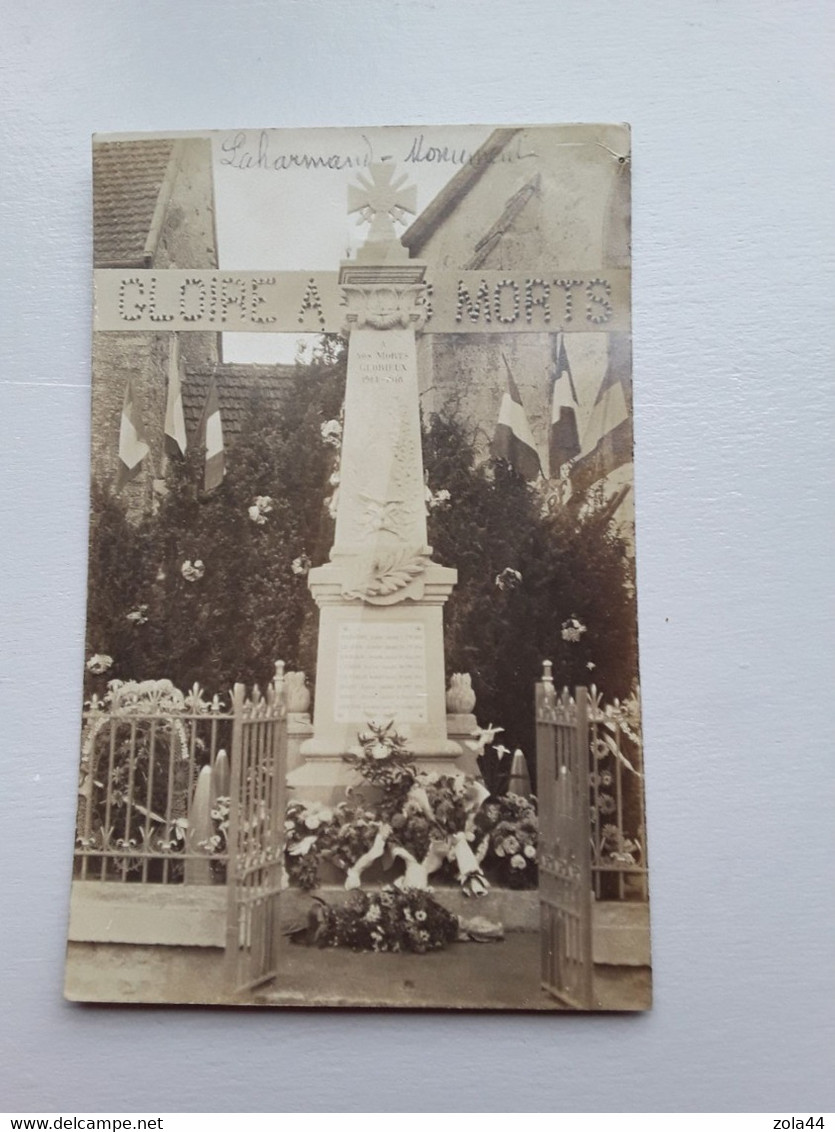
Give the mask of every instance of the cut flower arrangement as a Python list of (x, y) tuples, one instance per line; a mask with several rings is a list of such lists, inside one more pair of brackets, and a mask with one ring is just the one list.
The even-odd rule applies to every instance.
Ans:
[(394, 883), (396, 890), (411, 892), (428, 890), (430, 876), (442, 869), (454, 872), (465, 896), (479, 897), (489, 890), (485, 867), (501, 882), (517, 887), (533, 887), (536, 883), (536, 812), (534, 802), (514, 795), (493, 799), (481, 782), (463, 774), (441, 774), (418, 770), (410, 761), (405, 739), (391, 722), (372, 725), (358, 736), (362, 753), (348, 757), (361, 779), (345, 800), (332, 808), (293, 800), (287, 808), (285, 860), (290, 882), (308, 890), (319, 886), (321, 864), (331, 864), (346, 874), (345, 889), (359, 889), (364, 871), (378, 859), (385, 869), (400, 861), (406, 869)]
[(424, 953), (441, 949), (461, 936), (459, 918), (448, 911), (433, 898), (429, 891), (388, 886), (377, 892), (353, 891), (345, 905), (338, 907), (319, 902), (314, 914), (315, 925), (311, 942), (320, 947), (345, 947), (355, 951), (400, 952)]
[(487, 842), (484, 858), (490, 861), (492, 873), (504, 884), (513, 888), (526, 888), (535, 887), (538, 879), (537, 854), (538, 823), (536, 807), (532, 800), (511, 793), (501, 797), (490, 798), (480, 810), (475, 823), (477, 836), (481, 844)]

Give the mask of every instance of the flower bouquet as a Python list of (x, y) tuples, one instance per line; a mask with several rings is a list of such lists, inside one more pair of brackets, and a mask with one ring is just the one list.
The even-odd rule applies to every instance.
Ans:
[(346, 760), (354, 767), (363, 782), (378, 789), (381, 794), (376, 804), (381, 816), (385, 821), (401, 809), (407, 795), (417, 776), (417, 771), (410, 761), (405, 737), (395, 729), (393, 720), (383, 724), (371, 722), (367, 730), (358, 734), (361, 753), (346, 756)]
[(320, 947), (342, 947), (357, 951), (422, 953), (443, 948), (459, 937), (459, 919), (440, 905), (427, 891), (389, 886), (378, 892), (353, 891), (345, 904), (339, 907), (321, 903), (314, 914), (317, 921), (312, 941)]
[(513, 794), (490, 798), (478, 813), (475, 824), (479, 843), (476, 855), (500, 882), (514, 888), (531, 888), (536, 886), (538, 878), (537, 855), (538, 822), (535, 801)]
[[(387, 723), (373, 723), (358, 736), (361, 752), (347, 757), (360, 776), (361, 783), (349, 791), (349, 799), (333, 808), (293, 801), (287, 809), (285, 858), (291, 882), (308, 889), (318, 886), (320, 862), (328, 861), (346, 873), (345, 888), (358, 889), (364, 870), (373, 862), (381, 859), (385, 868), (397, 859), (405, 866), (404, 875), (395, 883), (404, 890), (426, 890), (431, 875), (447, 863), (453, 864), (465, 896), (482, 896), (489, 887), (471, 843), (478, 837), (477, 815), (489, 793), (483, 784), (463, 774), (442, 774), (419, 771), (410, 761), (405, 739), (396, 729), (392, 720)], [(363, 796), (362, 785), (374, 788), (370, 797)]]
[(315, 803), (309, 805), (299, 801), (291, 801), (287, 806), (285, 820), (285, 840), (284, 853), (285, 867), (290, 882), (306, 890), (317, 887), (324, 839), (323, 835), (333, 818), (332, 810)]
[(373, 812), (345, 801), (332, 808), (317, 803), (307, 804), (293, 800), (287, 807), (285, 825), (285, 866), (291, 883), (308, 890), (318, 887), (320, 880), (320, 867), (323, 862), (331, 863), (344, 872), (349, 873), (358, 866), (371, 851), (379, 837), (382, 824)]
[(426, 888), (429, 876), (446, 862), (454, 862), (464, 894), (468, 896), (479, 896), (488, 892), (488, 886), (470, 843), (475, 837), (475, 817), (488, 792), (483, 785), (462, 774), (445, 775), (422, 772), (416, 774), (400, 812), (391, 818), (393, 854), (405, 861), (407, 870), (403, 883)]

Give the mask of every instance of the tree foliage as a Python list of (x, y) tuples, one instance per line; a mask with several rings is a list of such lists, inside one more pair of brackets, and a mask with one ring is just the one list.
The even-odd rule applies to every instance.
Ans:
[[(182, 689), (198, 681), (211, 693), (223, 693), (236, 681), (266, 683), (278, 658), (315, 676), (317, 612), (297, 560), (326, 561), (334, 529), (326, 505), (337, 451), (323, 442), (321, 424), (340, 415), (344, 391), (344, 354), (331, 346), (310, 365), (298, 365), (279, 412), (266, 400), (255, 399), (228, 454), (224, 484), (208, 495), (201, 490), (202, 453), (191, 449), (186, 460), (170, 463), (166, 491), (156, 512), (135, 526), (126, 520), (120, 500), (97, 485), (93, 492), (87, 652), (112, 655), (113, 667), (101, 676), (88, 675), (88, 690), (103, 691), (107, 679), (169, 678)], [(430, 489), (450, 493), (430, 511), (429, 530), (435, 561), (458, 569), (458, 582), (444, 611), (447, 672), (471, 672), (480, 721), (504, 726), (503, 742), (533, 753), (533, 688), (546, 658), (553, 661), (557, 685), (597, 684), (608, 698), (628, 695), (637, 675), (633, 565), (625, 545), (595, 506), (553, 506), (501, 461), (478, 462), (474, 440), (464, 423), (452, 416), (435, 416), (424, 426), (424, 457)], [(249, 512), (258, 497), (269, 497), (271, 508), (258, 523)], [(576, 640), (564, 639), (563, 626), (574, 618), (585, 628)], [(202, 563), (202, 576), (194, 577), (196, 562)]]
[[(534, 750), (533, 689), (545, 658), (552, 661), (557, 686), (595, 683), (608, 698), (627, 695), (638, 677), (633, 565), (625, 544), (614, 532), (603, 511), (592, 502), (556, 507), (501, 460), (476, 464), (474, 442), (459, 419), (435, 415), (425, 433), (425, 460), (431, 487), (450, 491), (449, 503), (430, 512), (430, 537), (436, 561), (458, 568), (458, 583), (445, 609), (446, 670), (471, 672), (480, 721), (503, 725), (505, 745), (520, 745), (528, 753)], [(563, 625), (574, 618), (585, 628), (578, 641), (563, 638)]]
[[(296, 668), (315, 639), (315, 610), (307, 589), (304, 562), (325, 560), (331, 540), (330, 520), (323, 504), (334, 467), (334, 450), (321, 443), (321, 421), (339, 416), (344, 390), (344, 366), (339, 353), (331, 352), (308, 365), (297, 367), (279, 411), (265, 397), (253, 397), (234, 443), (227, 449), (225, 482), (209, 494), (202, 490), (203, 453), (192, 447), (184, 460), (170, 461), (164, 494), (156, 512), (134, 528), (125, 520), (119, 500), (98, 485), (94, 490), (89, 578), (88, 651), (112, 655), (113, 667), (92, 685), (98, 690), (109, 679), (169, 678), (182, 689), (197, 681), (211, 692), (225, 692), (234, 681), (263, 684), (272, 677), (277, 658)], [(249, 515), (257, 498), (270, 500), (260, 523)], [(129, 615), (145, 606), (147, 621), (128, 620)]]

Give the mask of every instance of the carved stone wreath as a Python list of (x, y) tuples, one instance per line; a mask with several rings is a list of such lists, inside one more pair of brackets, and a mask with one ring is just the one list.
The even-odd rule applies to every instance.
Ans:
[(393, 549), (390, 553), (379, 553), (373, 557), (358, 557), (355, 561), (354, 568), (342, 587), (343, 595), (350, 598), (369, 598), (389, 596), (404, 588), (425, 571), (429, 561), (426, 556), (412, 548)]
[(406, 284), (383, 286), (365, 286), (345, 283), (343, 287), (345, 307), (345, 331), (369, 327), (382, 330), (413, 327), (417, 330), (422, 329), (426, 316), (424, 304), (424, 286), (420, 284)]

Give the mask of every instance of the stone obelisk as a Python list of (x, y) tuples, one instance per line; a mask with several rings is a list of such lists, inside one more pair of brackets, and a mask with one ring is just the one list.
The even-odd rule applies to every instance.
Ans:
[(427, 537), (415, 335), (424, 322), (424, 264), (410, 259), (393, 226), (416, 207), (416, 194), (390, 165), (371, 166), (369, 179), (360, 175), (361, 187), (349, 188), (349, 210), (371, 225), (367, 239), (354, 260), (342, 263), (339, 277), (344, 296), (349, 344), (343, 433), (335, 533), (329, 562), (310, 571), (308, 584), (320, 611), (313, 735), (300, 749), (304, 761), (287, 779), (303, 796), (332, 800), (351, 776), (342, 756), (358, 749), (357, 734), (371, 721), (393, 721), (407, 733), (416, 761), (444, 770), (454, 769), (462, 748), (447, 737), (442, 611), (457, 578), (457, 571), (433, 563)]

